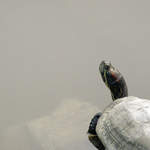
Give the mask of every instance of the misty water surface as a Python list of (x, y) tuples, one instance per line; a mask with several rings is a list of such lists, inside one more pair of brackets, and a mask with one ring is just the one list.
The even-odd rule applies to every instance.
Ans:
[(95, 149), (92, 145), (88, 140), (87, 132), (89, 124), (89, 123), (94, 114), (99, 111), (98, 107), (91, 104), (87, 102), (83, 102), (76, 99), (68, 99), (68, 100), (61, 101), (63, 102), (56, 108), (56, 110), (49, 115), (39, 118), (36, 119), (26, 123), (17, 125), (18, 126), (13, 126), (6, 129), (1, 133), (1, 136), (0, 149), (7, 150), (11, 149), (18, 150), (34, 150), (32, 149), (41, 150), (68, 150), (72, 149), (73, 150), (80, 149), (84, 150), (91, 149)]

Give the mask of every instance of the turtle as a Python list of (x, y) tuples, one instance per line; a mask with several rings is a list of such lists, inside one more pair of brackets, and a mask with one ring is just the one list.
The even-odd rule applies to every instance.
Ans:
[(102, 150), (150, 150), (150, 100), (146, 99), (139, 98), (134, 96), (128, 96), (128, 90), (126, 82), (123, 76), (111, 63), (106, 61), (102, 61), (100, 64), (99, 69), (102, 79), (109, 90), (110, 90), (113, 102), (110, 103), (102, 112), (98, 112), (92, 119), (89, 126), (88, 131), (88, 137), (91, 142), (97, 149)]

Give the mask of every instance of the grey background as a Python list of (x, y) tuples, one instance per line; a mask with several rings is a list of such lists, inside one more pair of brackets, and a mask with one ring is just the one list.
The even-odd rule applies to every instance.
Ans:
[(119, 0), (108, 1), (104, 0), (41, 0), (22, 0), (1, 0), (0, 3), (0, 92), (0, 129), (26, 121), (43, 116), (54, 110), (60, 102), (64, 99), (74, 98), (91, 103), (98, 106), (102, 109), (111, 102), (110, 94), (103, 84), (98, 71), (99, 63), (103, 60), (110, 60), (122, 73), (125, 77), (127, 81), (129, 89), (129, 94), (145, 98), (150, 99), (149, 87), (150, 87), (149, 81), (150, 71), (149, 67), (150, 61), (149, 57), (150, 41), (150, 14), (150, 1), (130, 0), (123, 1)]

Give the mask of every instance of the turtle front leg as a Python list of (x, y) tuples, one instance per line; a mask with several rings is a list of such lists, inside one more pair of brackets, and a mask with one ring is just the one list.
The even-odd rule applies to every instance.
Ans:
[(99, 150), (105, 150), (105, 147), (104, 146), (98, 137), (99, 136), (88, 136), (89, 141)]
[(105, 150), (105, 147), (104, 146), (98, 137), (96, 132), (96, 128), (98, 120), (102, 114), (100, 111), (98, 114), (97, 112), (96, 116), (95, 114), (91, 121), (89, 126), (88, 133), (89, 134), (88, 137), (89, 141), (99, 150)]

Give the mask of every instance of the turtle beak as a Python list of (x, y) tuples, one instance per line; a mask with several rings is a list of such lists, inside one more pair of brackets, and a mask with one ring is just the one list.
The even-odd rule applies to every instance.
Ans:
[(104, 74), (104, 70), (105, 66), (104, 68), (105, 64), (105, 63), (106, 62), (102, 61), (99, 67), (99, 69), (103, 82), (105, 82)]

